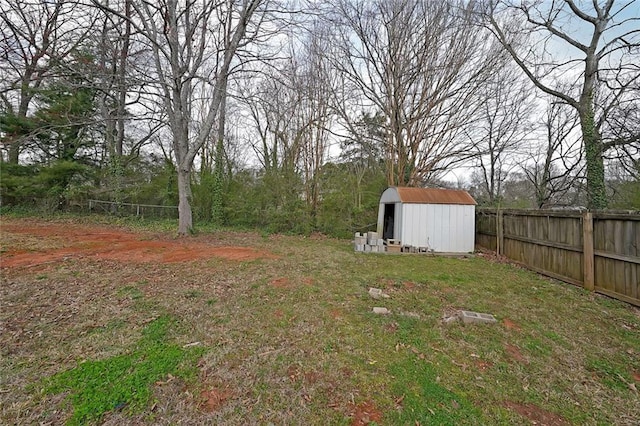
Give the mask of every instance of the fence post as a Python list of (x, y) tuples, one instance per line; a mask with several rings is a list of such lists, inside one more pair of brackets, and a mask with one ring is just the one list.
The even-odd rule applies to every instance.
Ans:
[(496, 236), (497, 240), (496, 245), (497, 245), (496, 249), (496, 253), (499, 255), (504, 254), (504, 225), (503, 212), (501, 209), (497, 209), (496, 214)]
[(594, 291), (595, 286), (594, 279), (594, 251), (593, 228), (593, 217), (592, 213), (587, 211), (583, 213), (583, 257), (584, 273), (583, 284), (584, 288), (590, 291)]

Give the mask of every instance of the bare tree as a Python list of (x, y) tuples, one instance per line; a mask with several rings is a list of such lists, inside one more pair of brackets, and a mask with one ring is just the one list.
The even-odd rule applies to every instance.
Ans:
[[(100, 79), (99, 111), (105, 127), (104, 137), (110, 159), (116, 162), (125, 154), (124, 149), (126, 134), (126, 123), (130, 118), (127, 109), (129, 102), (126, 97), (134, 91), (135, 86), (141, 86), (142, 82), (133, 76), (135, 68), (132, 63), (141, 53), (133, 51), (135, 44), (132, 21), (133, 17), (132, 0), (105, 0), (105, 6), (116, 10), (119, 14), (109, 13), (103, 13), (101, 17), (101, 27), (96, 41), (97, 49), (98, 72)], [(136, 96), (134, 103), (138, 100)]]
[(605, 153), (605, 159), (612, 163), (614, 168), (618, 168), (617, 179), (625, 175), (630, 179), (640, 180), (640, 79), (636, 79), (633, 83), (626, 86), (626, 90), (622, 99), (616, 101), (615, 106), (603, 118), (603, 137), (613, 148)]
[[(640, 18), (637, 13), (638, 2), (634, 0), (619, 1), (609, 0), (585, 4), (570, 0), (547, 2), (541, 1), (525, 2), (505, 0), (487, 0), (485, 4), (484, 14), (488, 27), (522, 70), (540, 90), (560, 100), (575, 109), (578, 113), (585, 155), (588, 203), (589, 208), (605, 208), (607, 204), (603, 156), (610, 148), (628, 144), (638, 136), (607, 140), (603, 136), (603, 127), (608, 118), (627, 98), (627, 89), (640, 79), (640, 30), (638, 25)], [(518, 46), (512, 39), (524, 31), (531, 33), (531, 47)], [(566, 87), (567, 79), (575, 83)]]
[(8, 151), (8, 160), (13, 163), (17, 163), (24, 143), (30, 138), (29, 130), (24, 121), (31, 112), (32, 103), (40, 88), (53, 71), (56, 65), (64, 61), (84, 41), (87, 34), (92, 28), (94, 18), (86, 8), (82, 8), (76, 1), (62, 1), (53, 2), (0, 2), (0, 113), (14, 121), (13, 129), (6, 132), (1, 142)]
[(295, 175), (301, 177), (303, 196), (311, 217), (315, 217), (320, 201), (320, 173), (327, 157), (332, 114), (329, 105), (335, 80), (322, 51), (326, 39), (322, 35), (322, 28), (314, 27), (301, 37), (292, 39), (292, 46), (289, 58), (281, 61), (279, 66), (265, 70), (261, 82), (252, 88), (246, 88), (242, 96), (249, 111), (256, 138), (252, 146), (266, 174)]
[(259, 161), (266, 173), (276, 172), (280, 170), (295, 171), (300, 159), (301, 149), (301, 140), (306, 127), (299, 122), (297, 112), (303, 101), (302, 93), (296, 90), (292, 84), (292, 80), (298, 72), (297, 64), (290, 58), (280, 63), (279, 69), (271, 68), (263, 72), (263, 77), (252, 87), (248, 85), (242, 90), (241, 95), (250, 113), (251, 126), (255, 132), (255, 140), (251, 141), (251, 146)]
[(385, 136), (384, 129), (384, 117), (380, 114), (369, 114), (363, 113), (360, 119), (356, 121), (350, 118), (344, 121), (347, 132), (346, 136), (341, 143), (341, 160), (347, 164), (353, 195), (353, 207), (357, 210), (362, 209), (363, 189), (365, 176), (383, 171), (381, 164), (383, 157), (383, 149)]
[(352, 92), (360, 97), (356, 102), (373, 111), (380, 111), (385, 115), (387, 177), (389, 185), (419, 185), (433, 175), (466, 155), (467, 151), (462, 145), (461, 130), (474, 108), (474, 94), (481, 84), (492, 61), (486, 53), (482, 31), (472, 27), (474, 2), (427, 2), (416, 0), (368, 1), (337, 0), (334, 4), (333, 21), (339, 32), (336, 38), (336, 48), (331, 53), (334, 65), (349, 85)]
[(486, 83), (480, 95), (481, 101), (477, 110), (476, 119), (465, 131), (471, 142), (472, 149), (477, 155), (475, 161), (479, 170), (480, 181), (487, 196), (489, 204), (494, 205), (500, 200), (502, 192), (502, 184), (507, 178), (510, 171), (517, 167), (519, 159), (517, 155), (526, 149), (526, 143), (532, 128), (530, 117), (535, 106), (531, 91), (530, 83), (518, 78), (511, 67), (505, 67), (494, 74)]
[(535, 197), (535, 204), (538, 209), (560, 204), (569, 204), (566, 195), (578, 188), (579, 177), (584, 166), (580, 141), (576, 134), (579, 118), (573, 109), (560, 102), (553, 101), (549, 104), (543, 119), (544, 143), (537, 146), (523, 162), (520, 168), (525, 180), (529, 182), (533, 188)]
[[(209, 0), (183, 2), (178, 0), (169, 0), (158, 3), (144, 0), (134, 0), (131, 5), (140, 19), (131, 21), (137, 31), (144, 36), (152, 53), (152, 78), (157, 84), (157, 97), (161, 100), (173, 138), (172, 143), (177, 167), (179, 202), (179, 219), (178, 234), (187, 234), (193, 227), (191, 204), (191, 175), (195, 158), (209, 139), (213, 128), (222, 111), (221, 106), (226, 98), (228, 81), (238, 51), (249, 44), (259, 33), (260, 21), (253, 23), (254, 16), (258, 16), (260, 7), (268, 3), (263, 0), (230, 0), (218, 2)], [(209, 86), (213, 94), (207, 104), (207, 112), (203, 122), (195, 124), (194, 97), (202, 91), (202, 86)], [(122, 16), (119, 12), (95, 1), (98, 6), (112, 13)]]
[(298, 126), (304, 128), (301, 144), (301, 163), (307, 206), (311, 214), (312, 220), (316, 218), (319, 207), (321, 194), (320, 182), (321, 172), (327, 157), (329, 148), (330, 127), (332, 127), (333, 115), (330, 106), (332, 94), (337, 83), (336, 75), (324, 55), (327, 49), (328, 33), (327, 27), (316, 21), (306, 36), (302, 38), (300, 52), (297, 56), (301, 64), (299, 75), (294, 79), (295, 89), (302, 94), (303, 101), (297, 112)]

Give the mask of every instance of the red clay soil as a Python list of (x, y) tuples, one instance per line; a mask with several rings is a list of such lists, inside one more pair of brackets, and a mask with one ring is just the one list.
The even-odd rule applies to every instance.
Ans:
[(291, 284), (290, 280), (286, 277), (281, 277), (271, 280), (270, 285), (276, 288), (288, 288)]
[(202, 400), (201, 407), (203, 411), (210, 412), (215, 412), (221, 409), (224, 405), (233, 395), (231, 391), (227, 389), (210, 389), (208, 390), (203, 390), (200, 395)]
[(366, 401), (364, 402), (350, 407), (352, 421), (351, 422), (351, 426), (363, 426), (371, 424), (373, 422), (379, 423), (382, 419), (383, 415), (381, 411), (376, 408), (374, 404), (370, 401)]
[(485, 371), (490, 368), (493, 367), (493, 363), (488, 361), (479, 360), (475, 360), (475, 364), (479, 371)]
[(523, 404), (510, 401), (505, 401), (504, 404), (507, 408), (514, 411), (530, 420), (534, 425), (545, 426), (568, 426), (569, 424), (565, 419), (558, 415), (541, 409), (533, 404)]
[(519, 331), (521, 330), (520, 326), (509, 318), (504, 318), (503, 321), (505, 328), (512, 330)]
[(114, 260), (123, 262), (144, 263), (148, 262), (161, 263), (183, 262), (216, 257), (231, 260), (245, 261), (260, 258), (275, 258), (272, 254), (249, 247), (216, 246), (209, 244), (191, 241), (187, 238), (180, 240), (170, 240), (132, 232), (122, 231), (96, 226), (82, 226), (24, 221), (14, 221), (2, 224), (2, 233), (36, 237), (59, 242), (59, 248), (26, 251), (9, 248), (2, 254), (0, 265), (3, 268), (31, 266), (63, 260), (69, 258), (88, 258)]
[(508, 343), (506, 344), (505, 345), (505, 350), (508, 355), (514, 360), (519, 363), (524, 364), (529, 364), (529, 362), (522, 354), (519, 348), (518, 347)]
[(415, 289), (416, 285), (416, 283), (411, 281), (404, 281), (403, 284), (403, 288), (406, 290), (411, 290)]
[(332, 309), (330, 312), (330, 317), (331, 315), (332, 319), (336, 320), (342, 317), (342, 312), (338, 309)]

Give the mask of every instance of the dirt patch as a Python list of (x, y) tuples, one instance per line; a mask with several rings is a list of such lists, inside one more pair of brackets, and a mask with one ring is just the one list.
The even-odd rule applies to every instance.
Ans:
[(398, 285), (398, 284), (395, 280), (386, 278), (379, 278), (377, 281), (378, 285), (376, 286), (383, 289), (389, 289), (393, 287)]
[(529, 362), (523, 355), (518, 347), (508, 343), (506, 344), (505, 345), (505, 350), (509, 357), (516, 361), (516, 362), (524, 364), (529, 364)]
[(307, 384), (311, 384), (311, 385), (315, 384), (320, 381), (323, 377), (323, 375), (315, 370), (310, 370), (312, 371), (305, 372), (304, 375), (304, 379)]
[(632, 376), (635, 381), (640, 382), (640, 371), (634, 371), (633, 373), (632, 371)]
[(346, 367), (342, 367), (340, 370), (340, 372), (343, 378), (347, 379), (353, 376), (354, 372), (353, 370)]
[(394, 333), (398, 331), (399, 325), (397, 322), (391, 322), (385, 326), (385, 330), (391, 333)]
[(522, 265), (502, 255), (498, 255), (496, 252), (477, 246), (476, 249), (476, 255), (481, 258), (485, 259), (492, 263), (505, 264), (520, 268), (523, 268)]
[(475, 360), (474, 363), (476, 367), (477, 367), (479, 371), (485, 371), (490, 368), (493, 367), (493, 363), (488, 361), (479, 360)]
[(533, 404), (523, 404), (510, 401), (505, 401), (504, 404), (507, 408), (514, 411), (530, 420), (533, 424), (543, 426), (564, 426), (569, 424), (564, 418), (554, 413), (544, 410)]
[(193, 241), (188, 238), (180, 241), (164, 239), (161, 237), (97, 227), (35, 223), (27, 221), (19, 221), (3, 224), (3, 233), (25, 235), (56, 240), (58, 247), (38, 248), (29, 251), (8, 249), (2, 256), (2, 268), (26, 267), (61, 261), (70, 258), (89, 258), (114, 260), (120, 262), (145, 263), (177, 263), (212, 258), (219, 258), (238, 261), (246, 261), (262, 258), (275, 258), (274, 254), (248, 247), (219, 246)]
[(301, 375), (301, 371), (299, 367), (295, 365), (290, 365), (287, 369), (287, 375), (292, 382), (296, 382), (300, 376)]
[(306, 383), (312, 385), (319, 381), (323, 378), (322, 374), (314, 370), (307, 371), (303, 371), (299, 366), (295, 365), (290, 365), (287, 369), (287, 375), (291, 382), (296, 382), (302, 379)]
[(321, 241), (326, 240), (330, 237), (328, 237), (324, 234), (319, 232), (314, 232), (310, 234), (309, 238), (312, 240)]
[(213, 389), (203, 390), (200, 395), (202, 400), (201, 407), (204, 411), (209, 412), (216, 412), (233, 396), (232, 392), (228, 389), (221, 389), (211, 388)]
[(288, 288), (291, 284), (289, 279), (286, 277), (281, 277), (271, 280), (270, 285), (276, 288)]
[(404, 289), (407, 290), (414, 290), (416, 287), (416, 283), (411, 281), (404, 281), (402, 284)]
[(349, 409), (350, 413), (349, 417), (352, 417), (351, 426), (363, 426), (371, 424), (373, 422), (379, 423), (382, 419), (383, 413), (379, 410), (376, 407), (371, 401), (366, 401), (356, 405), (351, 405), (350, 403)]
[(342, 316), (342, 312), (338, 309), (333, 308), (335, 309), (331, 309), (330, 314), (332, 318), (333, 319), (335, 320), (341, 318)]
[(510, 330), (520, 331), (521, 329), (519, 325), (510, 319), (508, 318), (504, 318), (503, 321), (504, 327)]

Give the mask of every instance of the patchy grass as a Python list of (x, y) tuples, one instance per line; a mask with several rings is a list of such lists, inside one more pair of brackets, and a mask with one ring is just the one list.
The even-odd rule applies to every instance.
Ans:
[[(219, 231), (189, 237), (181, 243), (252, 247), (276, 256), (241, 260), (211, 258), (179, 263), (137, 263), (87, 257), (72, 257), (44, 264), (3, 269), (0, 291), (0, 424), (26, 424), (98, 421), (107, 424), (442, 424), (521, 424), (634, 424), (640, 416), (640, 313), (637, 308), (480, 256), (463, 259), (408, 255), (354, 254), (349, 242), (316, 236), (311, 238)], [(2, 232), (0, 244), (6, 254), (24, 250), (37, 253), (69, 245), (69, 241)], [(444, 323), (443, 318), (461, 309), (490, 313), (498, 318), (498, 324), (481, 326)], [(175, 241), (172, 233), (155, 229), (144, 238)], [(366, 293), (369, 287), (382, 288), (391, 298), (374, 300)], [(392, 315), (373, 315), (373, 306), (387, 306)], [(162, 331), (155, 340), (149, 337), (150, 328)], [(181, 373), (196, 365), (190, 375)], [(95, 403), (89, 395), (101, 395)]]
[(424, 362), (419, 356), (414, 359), (406, 358), (399, 363), (391, 365), (389, 371), (394, 377), (393, 390), (396, 394), (402, 395), (397, 401), (399, 408), (394, 414), (389, 417), (393, 424), (416, 424), (416, 422), (426, 424), (448, 424), (452, 425), (465, 424), (482, 424), (486, 422), (480, 410), (474, 405), (472, 401), (463, 396), (454, 393), (440, 384), (442, 378), (437, 375), (437, 370), (432, 364)]
[(188, 377), (193, 374), (196, 360), (204, 353), (200, 348), (183, 349), (177, 345), (166, 343), (166, 335), (171, 322), (169, 317), (164, 316), (153, 321), (143, 329), (141, 338), (133, 348), (120, 355), (98, 360), (82, 360), (72, 369), (58, 373), (45, 380), (45, 393), (54, 395), (68, 390), (73, 412), (66, 424), (73, 425), (99, 420), (106, 412), (126, 409), (130, 412), (138, 411), (146, 405), (150, 397), (152, 385), (168, 376)]

